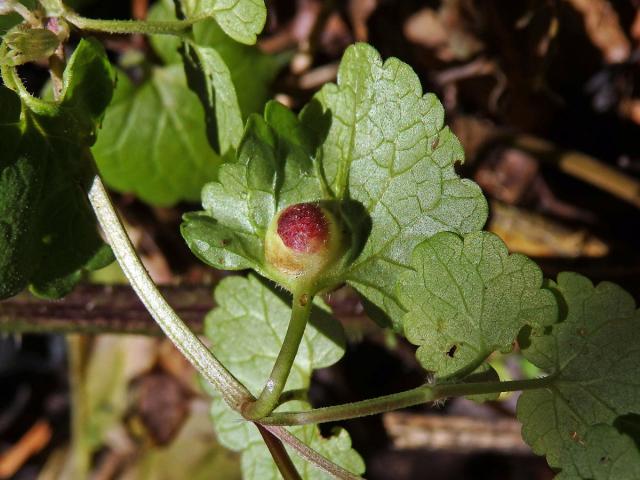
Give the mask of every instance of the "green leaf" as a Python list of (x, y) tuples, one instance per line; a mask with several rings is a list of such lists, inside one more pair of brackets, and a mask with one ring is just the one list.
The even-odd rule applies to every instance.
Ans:
[(224, 154), (230, 150), (238, 147), (243, 129), (243, 120), (229, 69), (222, 58), (214, 48), (200, 46), (190, 42), (183, 42), (183, 55), (185, 70), (190, 88), (197, 93), (204, 108), (209, 141), (215, 151)]
[(202, 197), (206, 213), (186, 215), (182, 227), (182, 233), (189, 246), (198, 257), (215, 267), (230, 270), (253, 268), (264, 276), (273, 277), (264, 264), (264, 234), (273, 215), (279, 210), (290, 204), (321, 198), (320, 184), (315, 175), (311, 154), (314, 148), (312, 139), (302, 128), (296, 116), (282, 105), (271, 101), (265, 109), (264, 119), (256, 115), (250, 117), (235, 160), (222, 165), (219, 172), (219, 180), (208, 184), (203, 188)]
[[(244, 120), (251, 112), (262, 109), (269, 94), (269, 86), (279, 67), (274, 59), (259, 52), (257, 48), (240, 44), (228, 37), (213, 20), (206, 20), (194, 25), (193, 41), (188, 41), (188, 60), (185, 65), (190, 85), (198, 94), (202, 103), (188, 90), (185, 76), (177, 65), (153, 69), (149, 80), (137, 87), (121, 74), (112, 105), (108, 109), (103, 130), (94, 151), (100, 170), (108, 184), (116, 190), (133, 192), (147, 202), (160, 205), (170, 205), (182, 200), (192, 201), (198, 198), (203, 184), (216, 178), (221, 155), (233, 155), (242, 135)], [(181, 41), (172, 36), (152, 36), (152, 44), (160, 56), (168, 63), (183, 63), (178, 51)], [(155, 4), (151, 9), (150, 18), (156, 20), (176, 19), (172, 0), (165, 0)]]
[(266, 9), (263, 0), (183, 0), (182, 4), (187, 18), (206, 15), (214, 18), (226, 34), (238, 42), (250, 45), (255, 43), (258, 35), (263, 29), (266, 19)]
[[(320, 434), (318, 427), (314, 425), (307, 425), (290, 429), (292, 433), (310, 447), (333, 462), (356, 474), (363, 474), (365, 467), (363, 461), (356, 451), (351, 446), (351, 440), (347, 431), (339, 428), (334, 430), (332, 436), (324, 439)], [(267, 449), (262, 442), (252, 442), (244, 452), (241, 460), (244, 480), (278, 480), (282, 478)], [(294, 453), (290, 451), (290, 456), (302, 479), (307, 480), (321, 480), (334, 478), (319, 470), (314, 466), (304, 461)]]
[(38, 208), (45, 178), (45, 169), (46, 163), (39, 160), (46, 152), (41, 138), (30, 131), (28, 132), (33, 141), (28, 141), (22, 133), (24, 126), (20, 119), (21, 104), (18, 96), (4, 86), (0, 86), (0, 136), (3, 140), (3, 147), (0, 156), (0, 299), (10, 297), (26, 287), (37, 266), (40, 255), (40, 244), (38, 237), (40, 213)]
[[(0, 133), (4, 142), (0, 157), (0, 298), (10, 297), (29, 285), (33, 292), (45, 297), (58, 298), (71, 290), (85, 271), (100, 268), (113, 261), (111, 251), (100, 239), (93, 214), (86, 198), (86, 192), (94, 175), (93, 164), (88, 148), (95, 137), (95, 130), (111, 97), (113, 82), (112, 70), (101, 45), (94, 40), (82, 40), (78, 46), (64, 72), (61, 102), (47, 102), (31, 96), (23, 88), (19, 88), (19, 97), (4, 87), (0, 87)], [(21, 99), (23, 115), (19, 115)]]
[(460, 179), (455, 172), (454, 163), (464, 161), (464, 153), (458, 140), (448, 128), (443, 126), (444, 109), (434, 94), (423, 94), (419, 79), (410, 66), (393, 57), (383, 63), (377, 51), (367, 44), (358, 44), (347, 49), (340, 64), (337, 84), (326, 84), (316, 96), (323, 109), (308, 108), (304, 120), (312, 128), (322, 124), (321, 113), (331, 113), (331, 126), (318, 153), (322, 161), (322, 170), (332, 194), (339, 199), (348, 198), (362, 204), (371, 217), (371, 231), (364, 249), (345, 278), (371, 302), (391, 318), (396, 329), (401, 331), (400, 320), (403, 311), (394, 289), (398, 275), (407, 269), (412, 251), (423, 239), (441, 231), (451, 231), (463, 234), (481, 229), (487, 218), (487, 204), (479, 187), (470, 180)]
[[(640, 413), (640, 380), (637, 374), (640, 364), (640, 314), (631, 295), (615, 284), (603, 282), (595, 287), (586, 277), (573, 273), (561, 273), (553, 287), (565, 303), (566, 319), (548, 329), (532, 330), (522, 337), (520, 344), (527, 359), (551, 375), (552, 381), (548, 388), (524, 392), (518, 401), (517, 416), (523, 424), (523, 437), (535, 453), (546, 456), (550, 466), (570, 470), (579, 462), (592, 464), (594, 460), (590, 455), (599, 448), (603, 448), (607, 442), (597, 436), (612, 431), (591, 429), (599, 424), (616, 426), (623, 415)], [(587, 451), (577, 454), (576, 444), (588, 446)], [(598, 447), (594, 451), (587, 444), (587, 439)]]
[(11, 12), (11, 13), (0, 15), (0, 35), (4, 35), (8, 31), (17, 25), (19, 25), (23, 20), (21, 16), (17, 13)]
[[(178, 50), (182, 42), (179, 37), (171, 35), (149, 35), (149, 41), (155, 52), (165, 64), (181, 63), (181, 56)], [(159, 0), (150, 6), (147, 17), (148, 21), (153, 21), (176, 20), (175, 5), (173, 0)]]
[(259, 271), (260, 267), (256, 260), (262, 257), (262, 244), (256, 236), (221, 225), (204, 212), (195, 212), (186, 214), (181, 228), (181, 232), (191, 250), (204, 262), (222, 269), (233, 270), (240, 270), (253, 268)]
[(571, 447), (571, 456), (573, 464), (563, 469), (560, 475), (555, 479), (582, 479), (587, 478), (595, 480), (632, 480), (640, 478), (640, 450), (632, 437), (620, 432), (612, 426), (604, 424), (598, 424), (589, 428), (581, 442), (574, 442)]
[(282, 279), (265, 265), (261, 251), (266, 227), (276, 212), (293, 203), (320, 201), (337, 203), (352, 236), (349, 251), (337, 266), (327, 275), (322, 286), (328, 288), (347, 281), (363, 293), (367, 304), (382, 322), (391, 317), (397, 330), (401, 331), (402, 308), (395, 290), (398, 275), (409, 268), (410, 254), (419, 242), (440, 231), (470, 232), (480, 229), (486, 220), (487, 204), (476, 183), (458, 178), (453, 165), (464, 158), (461, 147), (454, 135), (442, 125), (444, 110), (433, 94), (423, 95), (418, 78), (409, 66), (393, 58), (383, 64), (375, 49), (360, 43), (348, 49), (341, 63), (338, 85), (327, 85), (303, 111), (299, 119), (282, 107), (272, 104), (266, 108), (264, 121), (254, 116), (249, 120), (237, 157), (221, 169), (219, 183), (209, 184), (203, 191), (203, 207), (215, 221), (208, 223), (210, 238), (219, 239), (222, 235), (214, 230), (225, 228), (244, 236), (244, 242), (228, 241), (230, 252), (243, 258), (231, 267), (214, 258), (222, 258), (219, 249), (208, 255), (198, 246), (205, 246), (210, 253), (214, 245), (205, 237), (189, 234), (189, 218), (185, 227), (187, 241), (198, 256), (217, 268), (252, 268), (277, 282)]
[(474, 368), (496, 350), (510, 350), (521, 328), (526, 325), (537, 326), (549, 325), (557, 320), (557, 303), (552, 292), (541, 288), (543, 280), (541, 271), (533, 261), (520, 254), (509, 254), (505, 245), (497, 236), (488, 232), (476, 232), (461, 238), (454, 233), (442, 232), (422, 242), (414, 251), (412, 262), (413, 270), (405, 273), (399, 278), (398, 289), (402, 301), (409, 310), (403, 321), (405, 333), (409, 341), (419, 346), (416, 355), (423, 367), (442, 377), (454, 376), (470, 368)]
[[(254, 276), (246, 277), (230, 277), (222, 281), (215, 290), (215, 296), (217, 307), (208, 314), (205, 321), (205, 334), (215, 342), (211, 348), (218, 359), (254, 394), (259, 394), (270, 373), (284, 339), (291, 313), (288, 298), (281, 298)], [(309, 323), (298, 352), (295, 363), (286, 385), (286, 390), (308, 388), (311, 373), (315, 369), (330, 366), (339, 360), (344, 352), (344, 334), (341, 326), (328, 312), (314, 306)]]
[(243, 118), (245, 119), (252, 113), (263, 113), (265, 102), (272, 96), (271, 85), (276, 76), (288, 59), (288, 55), (270, 55), (263, 53), (255, 46), (244, 45), (233, 40), (226, 34), (214, 20), (208, 20), (194, 24), (194, 42), (200, 46), (214, 48), (225, 63), (231, 74), (231, 78), (235, 88)]
[(92, 150), (101, 173), (110, 187), (123, 192), (133, 192), (143, 200), (156, 205), (171, 205), (183, 200), (193, 201), (199, 198), (202, 186), (216, 177), (221, 158), (210, 148), (205, 131), (203, 109), (196, 95), (188, 89), (182, 67), (176, 65), (162, 68), (154, 68), (149, 79), (137, 87), (124, 74), (120, 74), (113, 100), (107, 111), (98, 140)]
[(66, 66), (63, 77), (63, 89), (60, 102), (39, 99), (30, 95), (22, 89), (18, 92), (22, 101), (32, 114), (34, 121), (51, 136), (66, 137), (68, 142), (78, 142), (87, 143), (89, 147), (95, 142), (96, 132), (100, 126), (105, 113), (105, 109), (111, 100), (113, 94), (114, 80), (113, 69), (101, 44), (96, 39), (86, 39), (80, 43)]
[[(205, 333), (212, 341), (211, 350), (254, 395), (259, 393), (270, 373), (283, 341), (290, 315), (289, 299), (277, 295), (254, 276), (246, 277), (228, 277), (219, 284), (214, 294), (218, 307), (208, 314), (205, 325)], [(244, 479), (276, 479), (280, 478), (276, 467), (256, 428), (227, 406), (217, 392), (208, 388), (213, 398), (211, 411), (217, 436), (221, 444), (235, 451), (242, 451), (242, 466)], [(341, 358), (344, 352), (344, 334), (340, 325), (323, 309), (314, 307), (290, 376), (287, 382), (287, 390), (308, 389), (313, 369), (330, 366)], [(291, 428), (291, 432), (307, 444), (346, 468), (358, 473), (364, 471), (364, 466), (358, 454), (353, 450), (347, 432), (343, 431), (327, 439), (322, 438), (316, 425)], [(326, 478), (292, 452), (292, 459), (305, 479)], [(281, 406), (278, 410), (309, 408), (306, 402), (294, 401)]]
[[(271, 95), (270, 86), (273, 80), (283, 63), (281, 56), (263, 54), (257, 47), (240, 44), (229, 37), (213, 19), (196, 23), (193, 28), (193, 42), (200, 47), (207, 47), (215, 50), (228, 69), (243, 119), (247, 118), (249, 114), (263, 111), (265, 103)], [(182, 63), (182, 58), (178, 50), (181, 44), (181, 40), (173, 36), (165, 35), (152, 35), (151, 44), (163, 61), (168, 64), (177, 63)], [(176, 19), (175, 10), (172, 0), (162, 0), (153, 5), (149, 13), (149, 18), (156, 20), (171, 20)]]

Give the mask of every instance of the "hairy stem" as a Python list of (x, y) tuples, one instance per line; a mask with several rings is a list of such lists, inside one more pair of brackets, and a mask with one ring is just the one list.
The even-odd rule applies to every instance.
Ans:
[(265, 425), (263, 427), (283, 442), (287, 444), (303, 458), (317, 467), (317, 468), (334, 477), (343, 480), (362, 480), (361, 477), (355, 475), (329, 460), (312, 449), (284, 428), (279, 426), (269, 426)]
[(382, 413), (430, 402), (449, 397), (545, 388), (553, 381), (553, 375), (534, 379), (499, 382), (460, 383), (453, 384), (425, 385), (411, 390), (357, 402), (299, 412), (289, 412), (275, 413), (261, 419), (260, 423), (264, 425), (302, 425), (338, 421)]
[(276, 360), (270, 376), (257, 400), (253, 402), (249, 402), (241, 408), (243, 416), (248, 419), (257, 420), (270, 414), (276, 407), (283, 392), (293, 364), (309, 318), (314, 298), (305, 293), (296, 293), (293, 297), (291, 319), (280, 351)]
[(202, 375), (218, 389), (231, 407), (238, 410), (240, 406), (253, 398), (246, 388), (221, 364), (198, 338), (184, 323), (166, 301), (150, 277), (136, 253), (122, 225), (99, 176), (96, 174), (88, 195), (92, 207), (121, 267), (143, 304), (169, 338)]
[[(99, 176), (96, 174), (88, 195), (92, 207), (122, 269), (144, 305), (169, 338), (198, 371), (220, 391), (227, 402), (232, 408), (239, 411), (243, 405), (253, 405), (254, 398), (240, 382), (233, 377), (181, 320), (161, 295), (137, 255), (121, 223)], [(274, 368), (278, 375), (285, 377), (279, 380), (279, 390), (273, 399), (269, 393), (269, 402), (277, 403), (294, 359), (310, 312), (312, 301), (310, 297), (295, 295), (291, 324), (296, 324), (295, 328), (290, 327), (285, 338), (282, 350)], [(303, 458), (325, 472), (337, 478), (347, 480), (356, 480), (360, 478), (340, 467), (306, 445), (285, 429), (277, 426), (265, 426), (264, 429), (299, 453)], [(264, 414), (271, 412), (272, 408)]]
[(289, 390), (283, 392), (278, 401), (278, 406), (288, 402), (296, 400), (301, 401), (308, 401), (308, 389), (304, 388), (299, 389)]
[(22, 4), (18, 1), (14, 1), (10, 7), (17, 13), (33, 28), (37, 28), (41, 27), (41, 23), (38, 19), (26, 6)]
[(182, 20), (164, 21), (122, 20), (114, 20), (92, 19), (83, 17), (73, 12), (68, 11), (64, 13), (64, 17), (69, 23), (82, 30), (124, 34), (152, 34), (175, 35), (180, 36), (190, 29), (192, 25), (206, 18), (205, 16), (197, 16)]
[(451, 374), (444, 377), (440, 377), (440, 381), (444, 383), (452, 383), (456, 381), (461, 381), (466, 377), (470, 375), (478, 369), (478, 367), (484, 363), (487, 357), (485, 354), (481, 354), (469, 362), (467, 366), (460, 369)]
[(301, 478), (282, 443), (280, 440), (264, 427), (259, 424), (255, 424), (259, 431), (276, 465), (284, 480), (301, 480)]

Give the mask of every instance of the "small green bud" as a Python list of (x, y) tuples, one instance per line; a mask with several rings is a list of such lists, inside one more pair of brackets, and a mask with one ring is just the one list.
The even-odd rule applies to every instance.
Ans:
[(275, 215), (267, 231), (265, 242), (265, 258), (270, 265), (294, 282), (307, 282), (315, 279), (344, 254), (344, 237), (340, 227), (333, 213), (326, 208), (317, 203), (302, 203), (289, 206)]
[(7, 63), (11, 65), (17, 65), (49, 57), (54, 53), (60, 42), (55, 33), (50, 30), (41, 28), (33, 29), (29, 29), (15, 28), (7, 33), (4, 38), (5, 42), (10, 49), (7, 56), (9, 60)]

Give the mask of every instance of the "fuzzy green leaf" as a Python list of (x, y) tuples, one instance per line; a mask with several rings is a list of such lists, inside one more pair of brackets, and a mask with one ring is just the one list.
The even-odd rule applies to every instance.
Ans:
[(226, 34), (214, 20), (208, 20), (194, 25), (194, 41), (198, 45), (215, 49), (229, 69), (244, 120), (252, 113), (263, 113), (265, 102), (272, 96), (271, 85), (276, 76), (287, 60), (288, 55), (276, 55), (263, 53), (255, 46), (244, 45), (234, 41)]
[[(170, 66), (153, 70), (149, 79), (136, 88), (124, 74), (120, 76), (114, 99), (107, 112), (103, 130), (93, 152), (106, 182), (116, 190), (133, 192), (147, 202), (160, 205), (170, 205), (182, 200), (192, 201), (199, 197), (202, 186), (217, 177), (221, 156), (234, 155), (242, 134), (244, 120), (251, 112), (262, 109), (269, 94), (269, 86), (279, 66), (272, 58), (259, 52), (256, 47), (239, 44), (224, 33), (215, 21), (211, 19), (199, 22), (193, 28), (193, 39), (185, 44), (187, 49), (186, 76), (179, 70), (183, 60), (178, 51), (182, 41), (173, 36), (152, 36), (152, 43), (157, 52)], [(150, 18), (156, 20), (168, 20), (176, 18), (172, 0), (164, 0), (155, 4), (150, 11)], [(186, 77), (189, 85), (199, 96), (193, 95), (187, 88)]]
[[(187, 74), (190, 78), (203, 76), (193, 88), (203, 101), (208, 120), (219, 121), (208, 128), (215, 134), (217, 127), (226, 128), (225, 136), (231, 134), (233, 139), (230, 143), (236, 148), (244, 126), (232, 131), (222, 120), (222, 116), (233, 119), (239, 106), (241, 119), (246, 119), (250, 113), (262, 112), (265, 103), (270, 95), (270, 85), (281, 65), (279, 56), (263, 54), (257, 47), (240, 44), (229, 37), (214, 20), (210, 19), (197, 23), (193, 28), (193, 38), (188, 43), (197, 50), (204, 49), (209, 53), (191, 55), (190, 62), (186, 62)], [(175, 37), (164, 35), (151, 36), (151, 42), (158, 55), (168, 64), (184, 62), (179, 51), (182, 44), (181, 40)], [(150, 10), (150, 18), (157, 20), (172, 20), (176, 18), (173, 0), (163, 0), (155, 4)], [(208, 72), (200, 73), (188, 68), (190, 63), (202, 64)], [(221, 97), (218, 102), (210, 102), (212, 91), (214, 101), (216, 96)], [(202, 62), (197, 58), (213, 57), (207, 62)], [(220, 144), (224, 140), (220, 133)]]
[(107, 111), (98, 140), (92, 150), (101, 173), (110, 187), (123, 192), (134, 192), (143, 200), (156, 205), (171, 205), (183, 200), (193, 201), (199, 198), (202, 186), (216, 177), (221, 158), (210, 148), (205, 129), (203, 108), (197, 97), (187, 86), (183, 69), (177, 65), (153, 69), (150, 78), (137, 87), (124, 74), (120, 74), (113, 100)]
[[(363, 461), (359, 455), (351, 446), (351, 438), (345, 429), (338, 428), (333, 431), (331, 436), (327, 438), (322, 437), (317, 426), (313, 425), (307, 425), (290, 429), (292, 433), (311, 448), (332, 461), (355, 474), (363, 474), (365, 467)], [(252, 442), (244, 452), (241, 459), (243, 478), (247, 480), (278, 480), (282, 478), (267, 449), (262, 442)], [(303, 480), (322, 480), (335, 478), (319, 470), (313, 465), (296, 456), (295, 452), (290, 452), (290, 456), (300, 475)]]
[(552, 292), (541, 288), (543, 280), (541, 271), (534, 262), (522, 255), (509, 253), (500, 238), (488, 232), (478, 232), (467, 235), (464, 239), (453, 233), (442, 232), (422, 242), (414, 251), (412, 262), (414, 270), (404, 273), (400, 278), (398, 288), (401, 299), (409, 310), (403, 321), (406, 335), (410, 342), (420, 346), (416, 355), (423, 367), (442, 377), (447, 377), (476, 366), (497, 350), (509, 350), (524, 325), (539, 326), (552, 324), (557, 318), (557, 304)]
[[(480, 229), (486, 220), (487, 204), (477, 184), (456, 176), (453, 163), (464, 160), (461, 146), (453, 134), (442, 125), (444, 109), (433, 95), (423, 95), (418, 78), (409, 66), (393, 58), (383, 64), (375, 49), (367, 45), (359, 44), (348, 49), (341, 63), (338, 84), (325, 86), (297, 118), (283, 107), (272, 104), (267, 108), (264, 120), (253, 116), (248, 124), (236, 159), (221, 169), (219, 182), (210, 184), (203, 190), (203, 206), (216, 223), (210, 223), (212, 238), (221, 238), (212, 230), (226, 228), (250, 237), (256, 253), (233, 268), (251, 267), (276, 281), (281, 279), (265, 267), (261, 248), (266, 227), (277, 211), (294, 203), (324, 201), (337, 204), (352, 236), (348, 252), (325, 278), (327, 289), (346, 281), (355, 286), (384, 322), (391, 317), (397, 330), (401, 331), (402, 310), (395, 289), (397, 276), (408, 269), (411, 251), (420, 241), (440, 231), (470, 232)], [(184, 229), (188, 243), (200, 258), (207, 257), (199, 246), (213, 247), (207, 238), (190, 235), (188, 218)], [(213, 253), (205, 261), (218, 268), (231, 268), (215, 260)], [(228, 243), (232, 252), (238, 255), (237, 241)]]
[(257, 36), (263, 29), (266, 19), (266, 8), (263, 0), (183, 0), (182, 4), (187, 18), (205, 15), (213, 17), (228, 36), (241, 43), (250, 45), (255, 43)]
[(243, 121), (236, 93), (229, 70), (223, 59), (213, 47), (203, 47), (191, 42), (183, 42), (183, 55), (185, 70), (190, 88), (197, 94), (204, 108), (209, 141), (215, 151), (223, 155), (230, 150), (238, 147), (243, 130)]
[[(487, 218), (487, 204), (479, 187), (470, 180), (460, 179), (455, 172), (454, 163), (464, 161), (464, 153), (458, 140), (448, 128), (443, 126), (444, 109), (434, 94), (423, 94), (419, 79), (410, 66), (395, 58), (383, 62), (375, 49), (365, 44), (358, 44), (346, 50), (340, 65), (337, 84), (328, 84), (315, 96), (325, 113), (331, 112), (331, 126), (318, 154), (322, 160), (322, 170), (332, 194), (341, 199), (348, 198), (362, 204), (371, 217), (371, 231), (364, 249), (345, 278), (371, 302), (390, 317), (399, 331), (402, 312), (395, 290), (396, 277), (407, 269), (412, 251), (423, 239), (441, 231), (451, 231), (463, 234), (481, 229)], [(316, 108), (309, 108), (303, 117), (312, 128), (323, 123)]]
[(571, 445), (571, 453), (572, 465), (567, 465), (556, 478), (556, 480), (582, 479), (603, 480), (632, 480), (640, 478), (640, 450), (639, 446), (632, 437), (619, 431), (615, 427), (604, 424), (599, 424), (589, 428), (582, 440)]
[[(231, 277), (224, 280), (216, 287), (215, 296), (218, 306), (206, 317), (205, 334), (213, 340), (212, 351), (239, 380), (255, 395), (259, 393), (270, 373), (283, 341), (291, 314), (288, 299), (276, 294), (255, 277), (251, 276), (247, 278)], [(276, 479), (280, 478), (276, 467), (256, 428), (227, 406), (217, 392), (207, 389), (213, 397), (211, 412), (217, 436), (222, 445), (236, 451), (242, 451), (242, 466), (244, 479)], [(287, 390), (307, 389), (314, 369), (329, 366), (338, 361), (344, 352), (344, 336), (341, 326), (325, 311), (315, 306), (287, 383)], [(359, 456), (351, 447), (349, 436), (345, 430), (325, 440), (315, 425), (291, 428), (291, 432), (307, 444), (345, 468), (360, 473), (365, 468)], [(292, 459), (305, 479), (326, 478), (292, 452)], [(308, 408), (307, 402), (294, 401), (281, 406), (280, 410)]]
[(265, 109), (265, 119), (254, 114), (250, 117), (235, 160), (221, 165), (218, 181), (207, 184), (203, 189), (202, 198), (206, 213), (186, 215), (182, 228), (183, 235), (189, 246), (197, 256), (216, 268), (231, 270), (253, 268), (264, 276), (271, 277), (264, 264), (264, 234), (273, 215), (282, 208), (293, 203), (321, 199), (320, 184), (315, 174), (311, 156), (314, 146), (312, 140), (302, 128), (296, 116), (278, 102), (270, 102)]
[[(86, 199), (86, 191), (94, 174), (93, 163), (88, 150), (103, 112), (110, 100), (113, 87), (113, 73), (102, 46), (94, 40), (82, 40), (78, 46), (64, 72), (61, 102), (47, 102), (30, 96), (26, 91), (20, 90), (20, 97), (4, 87), (0, 87), (0, 135), (4, 141), (0, 156), (0, 298), (10, 297), (29, 285), (34, 292), (45, 297), (58, 298), (71, 290), (84, 271), (100, 268), (113, 260), (110, 249), (102, 242), (97, 232), (95, 219)], [(20, 99), (23, 113), (20, 117)]]
[[(277, 55), (267, 55), (263, 53), (255, 46), (244, 45), (235, 41), (227, 35), (213, 19), (199, 22), (193, 26), (193, 42), (200, 47), (206, 47), (214, 49), (224, 62), (229, 71), (243, 119), (247, 118), (249, 114), (263, 111), (265, 102), (271, 95), (270, 86), (275, 76), (283, 63), (284, 57)], [(151, 40), (152, 46), (166, 64), (182, 63), (182, 58), (178, 50), (181, 44), (181, 40), (174, 36), (162, 35), (152, 35)], [(155, 20), (176, 20), (175, 10), (172, 0), (162, 0), (153, 5), (149, 13), (149, 18)]]
[[(599, 434), (611, 435), (611, 431), (590, 430), (598, 424), (615, 426), (626, 414), (640, 414), (640, 380), (637, 373), (640, 366), (640, 314), (631, 295), (615, 284), (604, 282), (594, 286), (586, 277), (573, 273), (563, 273), (558, 276), (557, 283), (551, 286), (564, 301), (566, 316), (561, 322), (548, 329), (533, 330), (522, 336), (520, 343), (526, 358), (553, 376), (550, 388), (524, 392), (518, 402), (517, 414), (523, 425), (523, 436), (537, 454), (545, 455), (550, 466), (571, 471), (578, 463), (593, 463), (594, 458), (584, 458), (605, 446)], [(598, 446), (594, 451), (587, 444), (587, 438)], [(586, 452), (576, 448), (576, 443), (588, 447)]]

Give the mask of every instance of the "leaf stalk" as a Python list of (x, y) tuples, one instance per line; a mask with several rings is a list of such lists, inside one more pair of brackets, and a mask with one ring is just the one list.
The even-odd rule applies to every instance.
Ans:
[(144, 20), (114, 20), (94, 19), (83, 17), (74, 12), (66, 11), (63, 16), (70, 23), (81, 30), (96, 31), (114, 34), (153, 34), (182, 36), (196, 23), (206, 18), (206, 16), (195, 16), (187, 19), (179, 20), (154, 21)]
[(256, 402), (249, 402), (243, 406), (241, 412), (246, 419), (257, 420), (270, 414), (277, 406), (286, 384), (308, 321), (313, 303), (313, 297), (305, 293), (294, 293), (293, 297), (291, 317), (287, 331), (281, 349), (275, 362), (271, 374)]
[(282, 442), (263, 426), (259, 424), (255, 424), (271, 454), (272, 457), (276, 465), (284, 480), (302, 480), (302, 478), (296, 469), (296, 468), (283, 445)]
[(296, 453), (319, 469), (338, 479), (345, 480), (362, 480), (360, 476), (355, 475), (324, 457), (301, 441), (286, 429), (279, 426), (269, 426), (265, 425), (264, 428), (274, 435), (274, 436), (290, 446)]
[(537, 389), (549, 387), (555, 376), (551, 375), (544, 377), (532, 379), (498, 382), (458, 383), (448, 383), (433, 385), (424, 385), (414, 389), (362, 401), (304, 411), (275, 413), (259, 420), (262, 425), (273, 425), (290, 426), (331, 422), (344, 420), (388, 412), (450, 397), (467, 396), (472, 395)]

